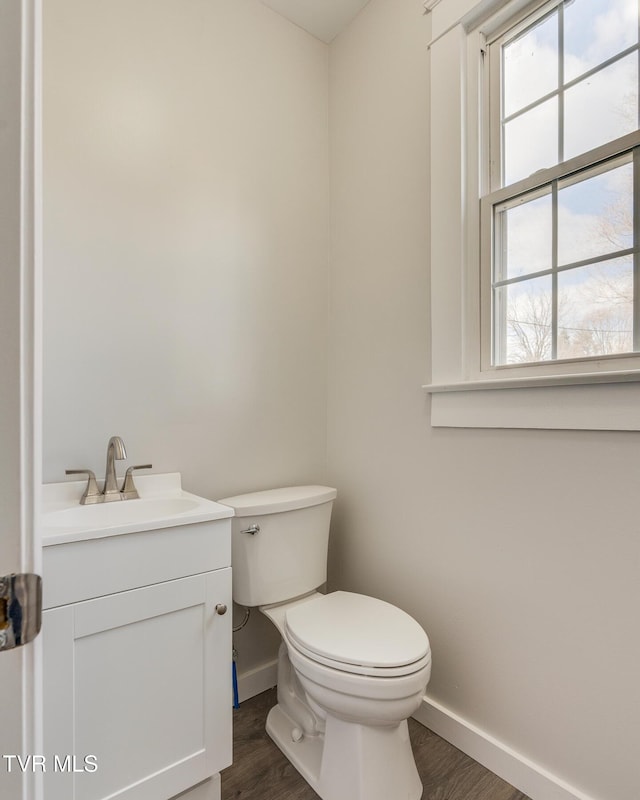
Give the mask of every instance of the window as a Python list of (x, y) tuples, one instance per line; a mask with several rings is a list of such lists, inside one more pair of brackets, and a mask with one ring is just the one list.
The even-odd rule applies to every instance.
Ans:
[(640, 430), (640, 188), (638, 110), (638, 9), (636, 0), (553, 0), (426, 0), (431, 20), (430, 63), (431, 193), (430, 216), (431, 338), (431, 423), (435, 426)]
[(569, 0), (544, 6), (492, 34), (483, 48), (488, 63), (482, 108), (486, 116), (486, 188), (482, 202), (481, 369), (493, 370), (520, 365), (537, 365), (540, 372), (550, 362), (596, 360), (601, 368), (611, 368), (612, 358), (629, 357), (640, 352), (640, 135), (638, 131), (639, 21), (637, 0)]

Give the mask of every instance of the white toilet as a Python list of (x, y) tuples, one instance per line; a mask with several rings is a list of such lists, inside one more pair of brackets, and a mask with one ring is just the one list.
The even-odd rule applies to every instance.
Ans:
[(234, 508), (232, 542), (233, 600), (241, 605), (258, 608), (274, 623), (282, 637), (278, 668), (278, 704), (268, 713), (267, 733), (323, 800), (417, 800), (423, 795), (409, 740), (407, 718), (419, 707), (430, 676), (431, 658), (428, 636), (412, 617), (389, 603), (367, 596), (346, 592), (320, 593), (315, 590), (325, 582), (330, 515), (337, 490), (322, 486), (305, 486), (269, 490), (226, 498), (218, 501)]

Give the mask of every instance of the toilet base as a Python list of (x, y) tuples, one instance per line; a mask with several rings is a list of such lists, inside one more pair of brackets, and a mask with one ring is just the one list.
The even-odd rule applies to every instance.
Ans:
[(302, 776), (312, 787), (316, 792), (322, 759), (324, 739), (322, 735), (310, 736), (304, 736), (298, 741), (293, 741), (292, 732), (298, 725), (287, 715), (280, 705), (276, 705), (269, 712), (266, 723), (266, 731), (274, 742)]
[(406, 720), (394, 727), (374, 727), (349, 722), (327, 715), (325, 733), (312, 736), (305, 735), (296, 742), (292, 733), (299, 728), (280, 706), (276, 705), (268, 714), (266, 731), (286, 757), (323, 800), (419, 800), (422, 796), (422, 786), (413, 757)]

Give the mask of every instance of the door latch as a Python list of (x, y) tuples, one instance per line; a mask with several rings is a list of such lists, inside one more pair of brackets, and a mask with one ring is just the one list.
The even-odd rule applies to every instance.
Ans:
[(13, 649), (31, 642), (40, 632), (42, 620), (42, 581), (41, 576), (29, 573), (0, 576), (0, 651)]

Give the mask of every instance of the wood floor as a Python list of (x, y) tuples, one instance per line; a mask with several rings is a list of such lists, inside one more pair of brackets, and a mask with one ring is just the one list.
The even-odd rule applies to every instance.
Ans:
[[(222, 800), (317, 800), (318, 796), (285, 758), (265, 732), (266, 713), (276, 702), (275, 688), (244, 702), (234, 713), (234, 764), (222, 772)], [(409, 720), (410, 734), (417, 765), (424, 787), (423, 800), (530, 800), (526, 796), (442, 739), (413, 720)]]

